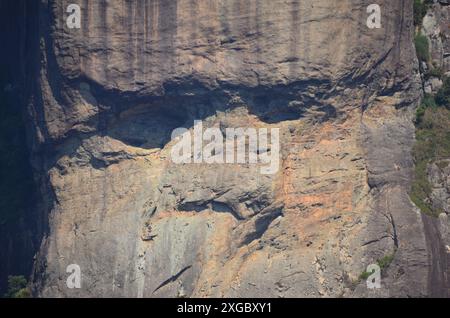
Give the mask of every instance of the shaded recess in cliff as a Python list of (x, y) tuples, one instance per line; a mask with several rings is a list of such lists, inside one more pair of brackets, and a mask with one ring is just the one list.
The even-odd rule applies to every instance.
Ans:
[(36, 213), (35, 207), (36, 201), (35, 188), (27, 145), (26, 126), (26, 106), (29, 89), (30, 61), (30, 56), (38, 53), (36, 28), (38, 14), (36, 1), (0, 1), (0, 39), (3, 48), (0, 52), (1, 69), (0, 80), (0, 203), (0, 298), (4, 294), (7, 284), (8, 275), (22, 275), (26, 277), (30, 275), (33, 262), (33, 257), (41, 242), (42, 228), (39, 224), (42, 219)]

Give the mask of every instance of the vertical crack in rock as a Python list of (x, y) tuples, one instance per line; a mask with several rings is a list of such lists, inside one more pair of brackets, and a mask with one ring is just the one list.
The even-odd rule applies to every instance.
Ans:
[(172, 276), (160, 284), (153, 292), (153, 294), (159, 290), (167, 285), (177, 281), (183, 274), (185, 272), (192, 267), (191, 265), (184, 268), (176, 274)]

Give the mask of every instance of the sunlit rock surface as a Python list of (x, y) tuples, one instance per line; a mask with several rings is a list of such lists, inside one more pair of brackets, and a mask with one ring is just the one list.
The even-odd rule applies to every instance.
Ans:
[[(412, 1), (378, 1), (382, 10), (382, 28), (367, 28), (367, 0), (249, 1), (228, 0), (118, 1), (65, 1), (41, 1), (36, 26), (39, 33), (38, 80), (33, 87), (29, 113), (35, 171), (41, 182), (42, 214), (48, 217), (48, 233), (37, 256), (33, 284), (36, 296), (56, 297), (258, 297), (423, 296), (446, 293), (441, 264), (432, 261), (442, 244), (435, 231), (438, 221), (422, 216), (408, 198), (413, 164), (410, 152), (414, 141), (413, 113), (420, 96), (420, 78), (413, 43)], [(280, 128), (281, 163), (277, 174), (261, 175), (258, 165), (174, 164), (171, 160), (171, 132), (178, 127), (193, 128), (194, 120), (202, 120), (205, 127)], [(371, 265), (384, 258), (392, 258), (382, 273), (382, 289), (370, 292), (359, 276)], [(82, 10), (81, 29), (67, 29), (67, 4), (78, 3)], [(66, 267), (78, 263), (82, 272), (82, 289), (68, 289)]]

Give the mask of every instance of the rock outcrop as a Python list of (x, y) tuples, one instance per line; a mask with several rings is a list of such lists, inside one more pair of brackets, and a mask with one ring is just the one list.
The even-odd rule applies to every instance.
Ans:
[(424, 35), (428, 38), (430, 45), (431, 61), (434, 66), (442, 69), (443, 73), (450, 73), (450, 37), (449, 26), (448, 24), (450, 20), (450, 2), (446, 1), (434, 1), (434, 2), (429, 9), (423, 20), (422, 28)]
[[(434, 263), (442, 263), (441, 270), (435, 269), (434, 274), (442, 272), (440, 279), (435, 278), (435, 288), (431, 289), (434, 295), (443, 295), (449, 296), (449, 291), (448, 287), (450, 283), (450, 234), (449, 236), (450, 222), (447, 217), (450, 213), (450, 170), (449, 168), (450, 158), (440, 156), (429, 162), (427, 166), (426, 172), (431, 190), (428, 202), (436, 214), (439, 214), (439, 220), (432, 222), (430, 232), (435, 233), (435, 240), (442, 242), (433, 248)], [(435, 95), (443, 85), (443, 80), (450, 75), (450, 1), (433, 1), (429, 8), (421, 26), (421, 30), (428, 39), (429, 46), (430, 60), (427, 66), (422, 71), (422, 76), (424, 84), (424, 92), (430, 94)], [(446, 292), (444, 287), (436, 281), (444, 281), (447, 287)]]
[[(413, 1), (381, 1), (382, 28), (367, 28), (367, 0), (327, 1), (238, 0), (42, 1), (37, 12), (38, 54), (35, 59), (37, 81), (30, 88), (29, 118), (34, 167), (41, 192), (41, 213), (48, 217), (49, 231), (36, 258), (33, 285), (35, 296), (100, 297), (192, 297), (230, 297), (447, 296), (443, 269), (434, 259), (435, 246), (441, 247), (433, 226), (436, 222), (420, 214), (407, 195), (411, 182), (413, 163), (410, 152), (414, 141), (413, 115), (421, 94), (419, 67), (413, 45)], [(277, 174), (261, 175), (258, 165), (175, 164), (171, 160), (171, 132), (178, 127), (193, 128), (194, 120), (203, 120), (204, 127), (280, 128), (281, 163)], [(360, 276), (369, 265), (386, 259), (382, 273), (382, 289), (370, 291)], [(81, 5), (81, 29), (68, 29), (66, 9), (70, 2)], [(68, 289), (66, 267), (78, 263), (82, 274), (82, 289)]]
[(435, 208), (443, 213), (450, 214), (450, 161), (445, 159), (440, 161), (430, 164), (428, 171), (429, 178), (433, 189), (432, 197), (431, 200)]
[(423, 20), (421, 27), (421, 31), (428, 39), (430, 54), (430, 63), (422, 63), (423, 73), (429, 73), (424, 80), (424, 91), (428, 94), (436, 93), (442, 87), (443, 83), (441, 77), (446, 76), (450, 76), (450, 34), (449, 30), (450, 12), (450, 4), (446, 1), (434, 1), (430, 6)]

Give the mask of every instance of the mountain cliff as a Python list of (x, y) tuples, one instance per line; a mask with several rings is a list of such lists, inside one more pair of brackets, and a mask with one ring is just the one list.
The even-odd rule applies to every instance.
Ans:
[[(22, 91), (28, 97), (25, 112), (31, 160), (40, 199), (35, 208), (45, 230), (35, 261), (31, 284), (35, 297), (246, 297), (401, 297), (448, 296), (446, 243), (442, 233), (449, 221), (421, 213), (408, 196), (414, 176), (413, 146), (415, 141), (414, 114), (422, 96), (421, 67), (415, 52), (413, 1), (377, 1), (381, 9), (381, 28), (368, 28), (368, 6), (374, 1), (356, 0), (330, 1), (147, 0), (79, 0), (63, 1), (43, 0), (36, 4), (22, 1), (30, 34), (20, 42), (28, 57)], [(278, 128), (280, 132), (280, 168), (274, 175), (262, 175), (257, 164), (176, 164), (171, 161), (172, 131), (180, 126), (192, 130), (196, 120), (202, 120), (204, 127)], [(382, 289), (368, 290), (363, 278), (368, 265), (378, 263), (382, 271)], [(83, 281), (80, 290), (66, 287), (67, 265), (79, 264)], [(67, 8), (73, 2), (81, 7), (80, 28), (67, 28)]]

